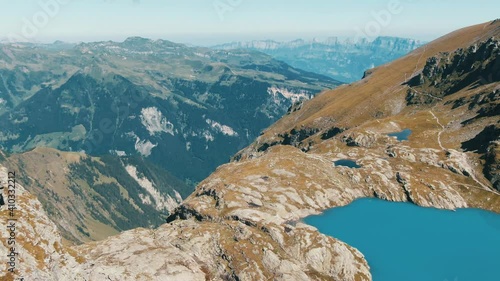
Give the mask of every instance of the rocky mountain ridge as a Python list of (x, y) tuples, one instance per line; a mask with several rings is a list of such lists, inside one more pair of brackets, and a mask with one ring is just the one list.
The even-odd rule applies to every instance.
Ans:
[(383, 36), (370, 40), (365, 38), (357, 39), (347, 39), (343, 40), (338, 37), (329, 37), (323, 40), (315, 38), (309, 40), (299, 39), (287, 42), (283, 42), (272, 40), (256, 40), (245, 42), (233, 42), (215, 46), (214, 48), (227, 49), (235, 49), (246, 48), (250, 49), (273, 50), (283, 48), (293, 49), (294, 48), (300, 48), (306, 46), (313, 48), (317, 45), (321, 45), (333, 47), (334, 46), (345, 45), (343, 46), (364, 45), (372, 44), (375, 46), (391, 46), (397, 49), (404, 49), (408, 52), (416, 46), (422, 45), (422, 42), (413, 39)]

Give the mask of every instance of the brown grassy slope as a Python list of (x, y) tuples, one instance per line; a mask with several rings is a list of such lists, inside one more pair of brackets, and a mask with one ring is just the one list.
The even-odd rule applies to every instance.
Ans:
[[(349, 146), (349, 140), (359, 136), (374, 133), (382, 135), (408, 128), (413, 131), (408, 144), (413, 149), (436, 149), (442, 151), (443, 162), (449, 150), (457, 150), (466, 153), (463, 163), (474, 167), (475, 182), (483, 189), (493, 187), (498, 190), (500, 185), (497, 164), (492, 156), (487, 157), (485, 149), (490, 141), (498, 140), (498, 131), (500, 131), (500, 78), (500, 57), (498, 49), (498, 38), (500, 34), (500, 22), (499, 20), (462, 29), (440, 38), (402, 58), (369, 71), (366, 78), (356, 83), (325, 92), (295, 109), (264, 132), (253, 144), (236, 155), (237, 160), (259, 156), (270, 147), (279, 144), (292, 145), (310, 153), (330, 153), (327, 143), (333, 138)], [(428, 76), (424, 75), (433, 65), (432, 60), (437, 60), (437, 73)], [(327, 135), (333, 128), (339, 128), (338, 134)], [(464, 145), (470, 141), (473, 145)], [(344, 146), (344, 153), (349, 151)], [(416, 93), (417, 97), (411, 98)]]
[[(36, 196), (44, 205), (51, 218), (58, 226), (64, 237), (69, 240), (76, 243), (84, 241), (99, 240), (118, 233), (118, 231), (111, 226), (106, 225), (93, 218), (84, 200), (78, 196), (71, 187), (72, 183), (70, 172), (70, 164), (79, 163), (85, 155), (78, 153), (63, 152), (48, 148), (37, 148), (33, 150), (22, 154), (17, 154), (10, 156), (4, 164), (11, 169), (17, 171), (20, 183), (29, 188), (30, 192)], [(78, 187), (82, 189), (82, 194), (85, 194), (97, 196), (86, 183), (81, 182)], [(84, 235), (77, 227), (89, 232), (89, 236)], [(106, 216), (106, 212), (101, 209), (99, 210)], [(111, 181), (114, 179), (107, 179)]]
[[(324, 157), (331, 161), (341, 158), (350, 158), (364, 164), (367, 173), (380, 169), (381, 174), (389, 170), (376, 163), (388, 162), (392, 170), (401, 172), (406, 170), (413, 179), (420, 179), (412, 183), (412, 194), (408, 200), (423, 206), (440, 206), (435, 197), (441, 190), (435, 187), (436, 182), (444, 184), (461, 195), (469, 207), (477, 207), (500, 212), (498, 189), (498, 171), (494, 153), (487, 157), (484, 147), (488, 147), (490, 141), (498, 140), (498, 129), (490, 129), (499, 127), (500, 115), (498, 111), (500, 83), (498, 76), (498, 38), (500, 34), (500, 21), (494, 21), (462, 29), (440, 38), (402, 58), (370, 71), (366, 78), (356, 83), (328, 91), (305, 103), (270, 127), (256, 142), (236, 155), (235, 159), (242, 161), (272, 153), (270, 147), (282, 144), (296, 146), (309, 154)], [(421, 85), (407, 84), (424, 72), (424, 67), (429, 66), (428, 60), (435, 57), (442, 58), (451, 64), (438, 66), (446, 70), (444, 74), (431, 76)], [(407, 128), (413, 130), (409, 141), (400, 143), (389, 141), (385, 134), (399, 131)], [(484, 53), (468, 51), (479, 46), (487, 46), (492, 41), (496, 52), (482, 58)], [(409, 93), (414, 90), (424, 97), (421, 102), (412, 104), (409, 100)], [(481, 73), (494, 74), (496, 78), (485, 82), (480, 80)], [(343, 132), (338, 131), (330, 136), (324, 134), (333, 128), (340, 128)], [(464, 63), (457, 67), (452, 63), (456, 57)], [(463, 144), (471, 141), (475, 144), (468, 148)], [(474, 69), (468, 66), (472, 58)], [(380, 188), (385, 189), (387, 184), (381, 183)], [(477, 147), (484, 142), (482, 150)], [(487, 135), (482, 139), (477, 137), (482, 135)], [(394, 196), (381, 196), (390, 199)], [(465, 66), (465, 70), (456, 70)], [(396, 180), (389, 176), (390, 181)], [(452, 71), (448, 76), (446, 71)], [(436, 85), (429, 84), (437, 81)]]
[[(57, 225), (64, 238), (72, 242), (79, 243), (103, 239), (122, 231), (139, 227), (147, 228), (162, 225), (170, 210), (177, 206), (187, 187), (184, 183), (178, 180), (165, 171), (139, 158), (119, 158), (107, 155), (100, 157), (93, 157), (80, 153), (64, 152), (49, 148), (38, 148), (21, 154), (13, 154), (4, 161), (3, 165), (19, 173), (19, 181), (27, 190), (38, 198), (43, 205), (49, 216)], [(152, 185), (148, 191), (148, 184)]]
[(500, 22), (496, 21), (465, 28), (444, 36), (400, 59), (372, 70), (368, 77), (356, 83), (344, 86), (331, 91), (327, 91), (305, 104), (301, 110), (284, 117), (266, 131), (261, 140), (271, 139), (278, 133), (287, 132), (295, 128), (310, 127), (327, 128), (331, 126), (351, 128), (362, 124), (367, 121), (379, 116), (389, 116), (400, 112), (393, 112), (394, 107), (393, 98), (399, 98), (406, 93), (407, 87), (402, 85), (407, 80), (418, 73), (425, 65), (428, 58), (442, 52), (451, 52), (459, 48), (465, 48), (477, 42), (484, 41), (493, 36), (500, 37)]

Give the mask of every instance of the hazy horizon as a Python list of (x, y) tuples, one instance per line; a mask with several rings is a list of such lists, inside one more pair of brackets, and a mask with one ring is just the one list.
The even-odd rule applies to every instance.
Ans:
[[(94, 40), (65, 40), (57, 39), (53, 40), (35, 41), (24, 42), (22, 41), (15, 41), (15, 43), (53, 44), (59, 42), (70, 44), (90, 43), (101, 42), (123, 42), (129, 38), (133, 38), (136, 37), (153, 40), (165, 40), (180, 44), (184, 44), (188, 46), (211, 47), (219, 45), (242, 42), (263, 41), (273, 41), (281, 43), (299, 40), (311, 41), (313, 40), (324, 41), (329, 38), (336, 37), (341, 41), (352, 40), (359, 39), (352, 36), (348, 36), (322, 35), (320, 34), (315, 36), (289, 35), (280, 35), (244, 36), (232, 36), (230, 35), (217, 38), (203, 38), (186, 36), (158, 37), (150, 37), (137, 35), (133, 35), (125, 37), (107, 38), (97, 38)], [(381, 35), (381, 37), (389, 37), (416, 40), (424, 44), (438, 38), (437, 37), (430, 40), (423, 40), (415, 38), (399, 36)], [(8, 42), (7, 38), (0, 37), (0, 43), (4, 43)], [(364, 37), (361, 39), (366, 39), (373, 41), (374, 39)], [(198, 40), (189, 40), (189, 38), (196, 39)]]
[[(500, 4), (493, 1), (479, 0), (472, 3), (458, 3), (447, 0), (436, 1), (430, 0), (393, 0), (381, 1), (375, 0), (347, 1), (341, 4), (334, 1), (318, 0), (312, 5), (306, 1), (298, 0), (293, 2), (281, 0), (270, 1), (258, 0), (188, 0), (181, 2), (170, 0), (43, 0), (32, 1), (26, 0), (13, 2), (0, 0), (6, 8), (0, 10), (0, 38), (4, 40), (49, 43), (59, 40), (72, 43), (102, 41), (122, 41), (129, 37), (136, 36), (154, 39), (163, 39), (186, 44), (206, 46), (237, 41), (266, 40), (287, 41), (298, 39), (305, 39), (333, 37), (346, 38), (365, 38), (372, 39), (378, 36), (388, 36), (409, 38), (427, 42), (460, 28), (493, 20), (499, 16), (495, 14), (500, 8)], [(431, 3), (433, 9), (428, 8)]]

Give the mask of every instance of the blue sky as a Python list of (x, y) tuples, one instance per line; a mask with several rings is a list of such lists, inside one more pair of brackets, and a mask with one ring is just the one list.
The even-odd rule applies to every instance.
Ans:
[(289, 40), (299, 38), (309, 39), (315, 37), (337, 36), (342, 37), (371, 37), (382, 35), (409, 37), (428, 41), (462, 27), (487, 21), (500, 17), (500, 1), (494, 0), (456, 1), (448, 0), (260, 0), (0, 0), (0, 38), (20, 38), (24, 40), (43, 42), (62, 40), (71, 42), (105, 40), (122, 40), (130, 36), (141, 36), (155, 39), (161, 38), (179, 42), (204, 45), (230, 41), (260, 39)]

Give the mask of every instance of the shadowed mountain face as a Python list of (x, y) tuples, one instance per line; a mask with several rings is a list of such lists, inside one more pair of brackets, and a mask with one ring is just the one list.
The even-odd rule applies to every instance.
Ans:
[(23, 177), (18, 180), (32, 193), (37, 196), (65, 239), (76, 243), (102, 239), (118, 232), (138, 227), (158, 227), (177, 205), (193, 191), (195, 182), (200, 181), (225, 162), (236, 152), (250, 143), (261, 131), (283, 115), (294, 104), (309, 99), (325, 88), (332, 88), (340, 84), (333, 79), (295, 69), (264, 54), (250, 51), (230, 52), (188, 47), (163, 40), (156, 41), (140, 38), (131, 38), (122, 43), (104, 42), (75, 45), (61, 44), (44, 45), (24, 44), (0, 45), (0, 145), (13, 155), (1, 160), (11, 169), (22, 172)]
[(372, 41), (364, 39), (357, 41), (342, 41), (335, 37), (323, 41), (315, 40), (310, 41), (302, 40), (297, 40), (289, 42), (278, 42), (270, 40), (245, 42), (236, 42), (214, 46), (215, 49), (222, 49), (226, 50), (239, 49), (248, 49), (260, 51), (270, 55), (291, 65), (298, 68), (322, 74), (344, 82), (353, 82), (360, 79), (365, 71), (372, 68), (386, 63), (405, 55), (423, 45), (423, 43), (415, 40), (395, 37), (379, 37)]
[(129, 38), (124, 43), (103, 42), (75, 45), (42, 45), (22, 44), (0, 45), (0, 145), (10, 152), (22, 152), (38, 147), (50, 147), (66, 151), (81, 151), (91, 155), (113, 154), (119, 156), (141, 156), (159, 165), (186, 182), (198, 182), (207, 176), (219, 165), (228, 161), (233, 154), (247, 145), (263, 130), (284, 114), (294, 103), (309, 99), (324, 89), (336, 87), (340, 83), (330, 78), (296, 69), (261, 53), (250, 51), (217, 51), (201, 48), (192, 48), (162, 40), (154, 41), (141, 38)]
[(163, 223), (167, 217), (190, 193), (192, 188), (176, 178), (163, 169), (150, 163), (139, 157), (120, 157), (109, 155), (97, 158), (78, 153), (63, 152), (48, 148), (37, 148), (28, 152), (8, 156), (0, 153), (0, 163), (17, 174), (16, 182), (28, 188), (29, 192), (36, 196), (42, 204), (48, 215), (56, 224), (61, 235), (67, 240), (76, 244), (96, 240), (100, 240), (123, 231), (139, 227), (152, 228), (157, 227)]

